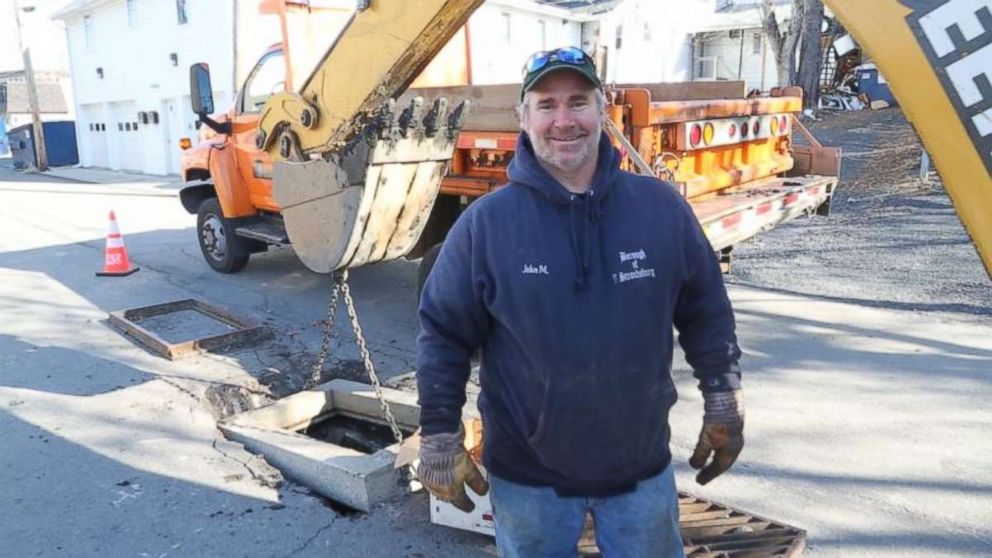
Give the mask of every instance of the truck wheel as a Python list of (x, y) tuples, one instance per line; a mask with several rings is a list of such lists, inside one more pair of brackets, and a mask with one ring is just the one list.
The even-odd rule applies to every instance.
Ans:
[(428, 277), (436, 261), (443, 243), (439, 243), (427, 249), (422, 258), (418, 268), (418, 284), (417, 294), (419, 299), (425, 285)]
[(234, 229), (229, 220), (224, 217), (219, 202), (217, 198), (208, 198), (201, 203), (198, 210), (197, 231), (200, 247), (205, 260), (213, 270), (223, 273), (233, 273), (239, 271), (245, 267), (249, 259), (250, 253), (244, 242), (235, 235)]

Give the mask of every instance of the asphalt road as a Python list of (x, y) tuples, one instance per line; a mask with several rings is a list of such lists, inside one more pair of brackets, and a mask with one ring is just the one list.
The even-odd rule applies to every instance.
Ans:
[[(245, 405), (296, 391), (309, 376), (327, 300), (328, 278), (309, 273), (287, 249), (255, 257), (244, 272), (232, 276), (213, 273), (201, 259), (194, 234), (195, 218), (181, 210), (172, 185), (119, 185), (81, 184), (13, 172), (0, 163), (0, 357), (0, 555), (22, 556), (494, 556), (495, 547), (489, 538), (430, 525), (423, 494), (386, 504), (363, 516), (336, 511), (293, 482), (271, 487), (274, 473), (260, 460), (221, 438), (213, 423), (240, 395)], [(906, 272), (880, 270), (870, 259), (891, 248), (867, 227), (823, 237), (817, 221), (777, 229), (738, 251), (737, 274), (728, 280), (739, 323), (748, 407), (747, 448), (732, 473), (704, 488), (695, 486), (686, 463), (700, 425), (701, 402), (685, 364), (679, 360), (675, 374), (681, 398), (673, 414), (673, 448), (680, 488), (808, 530), (810, 556), (971, 556), (992, 554), (992, 444), (988, 435), (992, 396), (992, 317), (988, 279), (975, 271), (980, 268), (941, 192), (926, 193), (934, 208), (909, 207), (893, 231), (923, 223), (944, 240), (928, 249), (932, 235), (914, 235), (914, 244), (898, 253)], [(137, 346), (107, 326), (110, 311), (193, 296), (269, 326), (275, 336), (264, 344), (170, 363)], [(351, 282), (377, 367), (386, 378), (414, 369), (416, 264), (400, 261), (354, 270)], [(132, 260), (143, 269), (128, 278), (99, 278), (107, 214), (115, 209)], [(336, 335), (325, 377), (361, 377), (351, 332)], [(912, 279), (950, 251), (959, 266)], [(870, 147), (886, 140), (869, 128), (857, 140)], [(834, 218), (856, 221), (858, 203), (851, 202)]]

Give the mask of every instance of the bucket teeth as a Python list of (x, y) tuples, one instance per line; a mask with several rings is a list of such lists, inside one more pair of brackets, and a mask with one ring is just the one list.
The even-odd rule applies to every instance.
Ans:
[(446, 98), (442, 97), (434, 101), (430, 110), (424, 118), (424, 127), (426, 135), (429, 137), (435, 136), (438, 130), (443, 124), (447, 114), (448, 102)]
[(375, 118), (379, 137), (394, 142), (404, 139), (415, 139), (434, 138), (443, 133), (447, 139), (454, 140), (464, 123), (468, 112), (469, 101), (462, 101), (452, 111), (448, 98), (440, 97), (432, 102), (430, 108), (425, 112), (425, 100), (418, 95), (397, 115), (397, 101), (391, 98)]
[(389, 98), (387, 102), (381, 109), (376, 117), (375, 125), (378, 129), (380, 137), (384, 139), (392, 138), (393, 124), (396, 112), (396, 99)]
[(465, 122), (468, 115), (470, 104), (469, 100), (463, 100), (448, 117), (448, 135), (450, 139), (455, 139)]
[(424, 124), (422, 118), (424, 99), (419, 96), (412, 98), (409, 108), (404, 109), (398, 120), (398, 125), (404, 138), (408, 138), (412, 136), (422, 137)]

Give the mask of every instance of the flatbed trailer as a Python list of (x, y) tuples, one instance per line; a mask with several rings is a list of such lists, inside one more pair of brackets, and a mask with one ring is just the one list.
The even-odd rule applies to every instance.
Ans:
[[(747, 98), (742, 82), (691, 82), (687, 83), (615, 85), (607, 88), (607, 115), (626, 141), (614, 141), (623, 154), (622, 165), (626, 170), (648, 172), (635, 158), (648, 165), (651, 173), (672, 184), (691, 205), (725, 270), (729, 271), (731, 251), (735, 245), (800, 216), (827, 216), (840, 171), (840, 149), (822, 146), (795, 117), (803, 105), (799, 88), (776, 89), (771, 96)], [(519, 85), (425, 88), (410, 90), (401, 103), (416, 95), (470, 100), (473, 108), (457, 140), (455, 154), (428, 223), (412, 256), (424, 255), (420, 280), (424, 280), (447, 230), (467, 204), (507, 183), (506, 169), (512, 159), (520, 128), (515, 111), (519, 93)], [(805, 138), (802, 144), (793, 141), (794, 132)], [(624, 143), (638, 151), (636, 155), (629, 153)]]

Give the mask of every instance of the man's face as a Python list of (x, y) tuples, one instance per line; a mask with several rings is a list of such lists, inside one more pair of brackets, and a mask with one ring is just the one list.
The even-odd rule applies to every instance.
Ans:
[(573, 71), (557, 71), (544, 77), (526, 94), (521, 123), (522, 128), (530, 138), (539, 161), (564, 173), (574, 173), (588, 164), (595, 168), (597, 147), (602, 128), (602, 112), (596, 101), (595, 90), (589, 82)]

